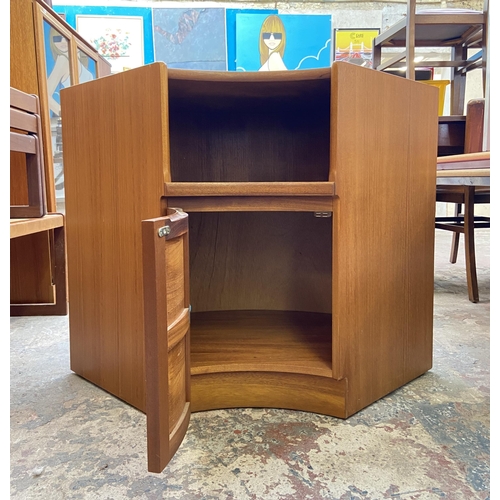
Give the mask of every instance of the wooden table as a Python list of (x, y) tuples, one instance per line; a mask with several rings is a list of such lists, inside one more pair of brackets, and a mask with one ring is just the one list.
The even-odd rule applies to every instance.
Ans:
[(455, 155), (438, 159), (437, 172), (436, 181), (437, 185), (461, 185), (490, 186), (490, 157), (489, 152), (482, 152), (459, 155)]

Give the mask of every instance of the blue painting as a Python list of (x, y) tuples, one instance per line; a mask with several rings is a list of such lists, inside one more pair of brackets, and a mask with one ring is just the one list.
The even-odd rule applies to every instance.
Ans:
[(236, 14), (236, 71), (261, 71), (296, 70), (329, 67), (332, 61), (331, 26), (331, 15), (296, 15)]
[(227, 43), (227, 69), (230, 71), (236, 71), (236, 16), (243, 13), (264, 14), (267, 16), (271, 14), (277, 14), (278, 10), (244, 9), (226, 9), (226, 27), (227, 33), (226, 37)]
[(79, 80), (72, 82), (70, 76), (69, 40), (64, 36), (45, 20), (43, 21), (44, 41), (45, 57), (47, 81), (47, 90), (50, 114), (51, 118), (56, 116), (60, 116), (60, 90), (73, 84), (78, 83), (82, 83), (96, 78), (96, 65), (94, 60), (90, 58), (82, 51), (78, 49), (77, 52), (78, 59), (77, 63), (78, 69), (78, 75), (73, 76)]
[(227, 68), (226, 51), (225, 9), (213, 8), (158, 8), (153, 10), (153, 32), (155, 60), (165, 62), (169, 68), (225, 71)]

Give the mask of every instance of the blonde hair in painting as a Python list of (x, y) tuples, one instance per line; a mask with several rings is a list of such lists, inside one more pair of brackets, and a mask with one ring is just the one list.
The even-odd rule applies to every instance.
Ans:
[(259, 42), (260, 60), (262, 65), (269, 58), (270, 54), (268, 48), (264, 42), (263, 35), (265, 33), (280, 33), (282, 36), (281, 42), (278, 47), (271, 52), (278, 52), (283, 59), (285, 49), (286, 41), (286, 34), (284, 26), (282, 20), (276, 15), (269, 15), (263, 22), (260, 31), (259, 38)]
[(49, 45), (54, 61), (60, 55), (64, 56), (68, 58), (68, 51), (63, 51), (55, 44), (57, 43), (55, 40), (59, 41), (64, 40), (67, 42), (67, 38), (62, 35), (57, 31), (54, 27), (50, 26), (49, 35)]

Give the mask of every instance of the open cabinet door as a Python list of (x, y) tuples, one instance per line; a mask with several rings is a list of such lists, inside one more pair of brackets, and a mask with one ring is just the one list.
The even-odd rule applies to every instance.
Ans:
[(168, 216), (142, 221), (145, 351), (148, 468), (149, 472), (160, 472), (164, 469), (184, 438), (190, 418), (190, 336), (188, 220), (187, 214), (177, 209), (168, 209)]

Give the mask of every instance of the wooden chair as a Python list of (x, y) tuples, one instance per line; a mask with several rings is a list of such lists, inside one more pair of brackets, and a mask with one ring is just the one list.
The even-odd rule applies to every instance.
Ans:
[(10, 92), (10, 153), (20, 153), (25, 155), (27, 186), (27, 204), (13, 204), (11, 199), (10, 218), (25, 218), (42, 217), (46, 212), (44, 172), (42, 148), (40, 137), (41, 131), (40, 109), (38, 96), (27, 94), (11, 87)]
[[(47, 303), (11, 303), (10, 312), (11, 316), (32, 315), (67, 315), (66, 255), (64, 215), (57, 213), (47, 213), (45, 188), (41, 121), (39, 114), (39, 98), (35, 95), (30, 95), (11, 87), (10, 92), (11, 97), (10, 114), (11, 176), (10, 239), (19, 238), (43, 232), (48, 233), (51, 244), (51, 277), (54, 290), (54, 301)], [(11, 260), (18, 258), (11, 248)]]
[[(490, 186), (481, 185), (489, 175), (489, 153), (477, 154), (482, 152), (483, 142), (485, 99), (475, 99), (468, 102), (465, 126), (464, 155), (447, 156), (438, 158), (438, 183), (436, 194), (436, 202), (455, 203), (454, 216), (436, 217), (435, 227), (453, 232), (450, 260), (451, 263), (456, 263), (458, 253), (460, 234), (464, 234), (466, 258), (466, 268), (469, 298), (473, 302), (479, 302), (475, 255), (474, 228), (490, 228), (490, 217), (475, 215), (474, 210), (476, 204), (490, 204)], [(444, 180), (450, 184), (438, 184)]]
[(455, 203), (455, 212), (453, 216), (436, 217), (435, 228), (453, 231), (453, 236), (450, 257), (450, 263), (456, 263), (458, 251), (460, 234), (464, 234), (465, 246), (465, 260), (469, 299), (475, 303), (479, 301), (476, 267), (474, 229), (479, 228), (490, 228), (490, 216), (475, 215), (475, 208), (476, 204), (490, 204), (489, 172), (490, 164), (490, 152), (482, 152), (484, 113), (484, 98), (468, 102), (468, 112), (466, 120), (465, 154), (438, 157), (437, 166), (438, 183), (436, 193), (436, 202)]

